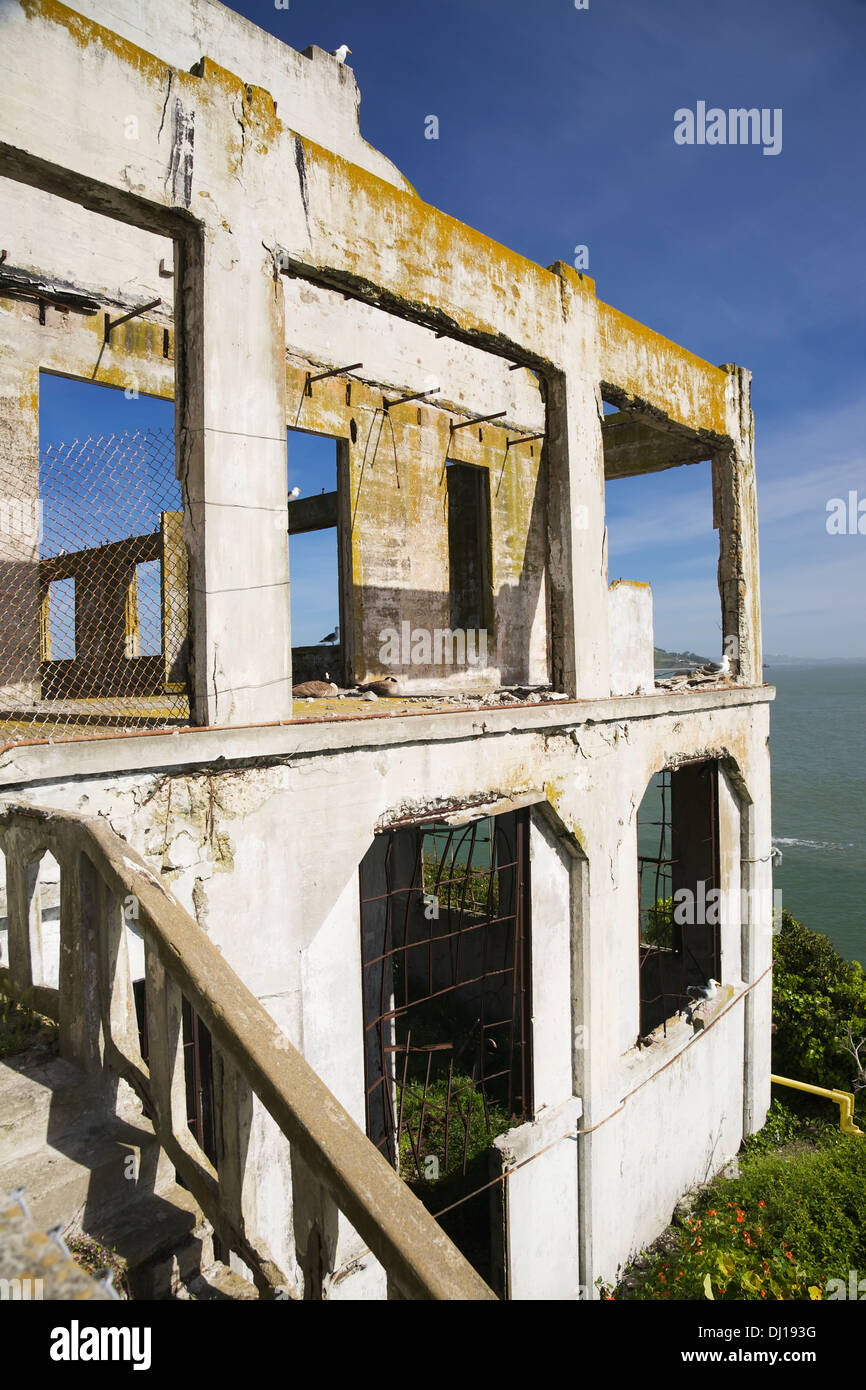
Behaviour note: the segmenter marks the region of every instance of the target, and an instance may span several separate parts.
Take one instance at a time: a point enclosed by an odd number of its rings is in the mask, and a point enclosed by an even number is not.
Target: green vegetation
[[[418,1142],[423,1091],[407,1084],[403,1091],[398,1085],[398,1107],[402,1096],[402,1130],[400,1142],[400,1170],[402,1177],[417,1178],[419,1166],[427,1182],[435,1182],[462,1172],[465,1160],[467,1166],[488,1149],[495,1137],[516,1123],[501,1107],[489,1102],[485,1113],[484,1098],[469,1076],[455,1073],[451,1082],[451,1100],[448,1108],[446,1160],[446,1103],[448,1095],[447,1078],[430,1082],[424,1102],[424,1123],[420,1146]],[[436,1164],[427,1163],[433,1157]]]
[[[31,1007],[32,997],[29,991],[18,999],[0,982],[0,1059],[25,1050],[36,1042],[53,1042],[57,1035],[57,1027],[50,1019],[38,1013]]]
[[[849,1047],[866,1034],[866,977],[859,963],[845,961],[825,936],[812,932],[784,911],[781,930],[774,942],[773,1069],[776,1074],[828,1087],[850,1091],[860,1089],[858,1111],[862,1117],[866,1111],[866,1081]],[[805,1097],[798,1102],[803,1114],[826,1113],[828,1102]],[[860,1053],[866,1063],[866,1047]]]
[[[831,1102],[785,1089],[784,1100],[775,1097],[764,1128],[742,1145],[739,1177],[717,1179],[698,1194],[690,1211],[632,1265],[617,1288],[599,1286],[603,1298],[625,1300],[824,1300],[834,1279],[846,1280],[851,1269],[866,1269],[866,1138],[841,1134],[838,1127],[838,1112]],[[775,944],[773,1068],[776,1074],[857,1093],[859,1127],[865,1128],[866,1077],[856,1055],[856,1045],[866,1034],[866,978],[859,964],[844,961],[827,938],[812,932],[785,912]],[[666,921],[661,900],[649,926],[662,931]]]
[[[103,1278],[108,1271],[112,1274],[114,1287],[122,1299],[130,1300],[131,1296],[127,1275],[126,1263],[122,1257],[83,1232],[67,1230],[64,1234],[64,1240],[73,1258],[87,1273],[96,1278]]]
[[[667,949],[675,949],[673,911],[673,897],[656,899],[655,904],[644,909],[642,914],[641,941],[643,945]]]
[[[866,1166],[863,1139],[827,1129],[812,1148],[801,1141],[775,1152],[746,1144],[739,1177],[716,1181],[701,1193],[692,1212],[633,1267],[617,1290],[603,1289],[603,1296],[625,1300],[682,1299],[745,1300],[822,1300],[830,1279],[847,1279],[848,1270],[866,1268],[866,1228],[861,1217],[866,1205]],[[796,1131],[799,1122],[790,1115],[782,1123]]]
[[[656,668],[678,667],[689,668],[706,664],[708,659],[691,651],[681,652],[672,652],[659,647],[654,647],[654,664]]]
[[[440,911],[463,909],[471,913],[489,912],[495,916],[499,907],[499,873],[475,866],[471,867],[454,859],[444,865],[433,856],[425,854],[422,861],[423,877],[423,891],[428,894],[435,894],[438,899]]]

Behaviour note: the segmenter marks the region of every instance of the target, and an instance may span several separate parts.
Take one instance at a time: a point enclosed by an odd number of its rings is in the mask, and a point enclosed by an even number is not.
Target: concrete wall
[[[329,367],[358,359],[359,305],[384,309],[397,321],[382,336],[400,369],[382,374],[386,384],[405,390],[442,370],[434,332],[508,361],[497,371],[466,359],[441,390],[442,404],[480,415],[486,402],[507,412],[503,424],[476,441],[488,455],[473,461],[496,473],[501,539],[497,595],[501,621],[514,626],[516,656],[497,650],[490,680],[539,680],[548,666],[557,688],[591,698],[610,692],[602,538],[604,507],[599,393],[691,432],[715,458],[725,611],[748,678],[759,679],[751,430],[745,377],[712,366],[596,300],[593,283],[562,264],[544,271],[422,203],[357,136],[354,78],[326,55],[299,56],[216,4],[141,8],[131,0],[95,4],[80,14],[41,0],[4,8],[4,68],[10,139],[0,171],[36,187],[21,193],[22,227],[13,262],[95,286],[102,295],[166,289],[154,248],[139,246],[143,232],[177,239],[174,292],[186,347],[174,365],[182,448],[178,471],[187,491],[195,718],[203,724],[289,716],[292,645],[288,623],[283,421],[292,421],[280,343],[313,357],[317,341]],[[538,452],[515,437],[538,421],[538,408],[524,409],[502,377],[510,362],[536,369],[548,398],[548,506],[532,481]],[[416,575],[418,555],[371,557],[370,629],[395,606],[374,592],[394,579],[404,594],[441,578],[441,540],[430,557],[433,572]],[[64,237],[62,251],[36,250],[46,193],[55,193],[119,221],[118,250],[102,255],[107,229],[94,236],[77,208],[41,223]],[[21,447],[33,448],[33,359],[28,383],[19,376],[9,387],[10,416],[21,416]],[[33,84],[54,93],[58,119],[44,122],[31,99]],[[336,292],[355,301],[349,313],[332,297],[325,325],[321,295]],[[426,485],[415,519],[422,534],[431,504]],[[362,674],[374,674],[362,623]],[[82,375],[86,353],[57,367]],[[752,527],[748,544],[740,543],[740,524]],[[539,548],[544,549],[548,574],[539,574]],[[238,640],[239,631],[257,635],[253,645]],[[149,362],[141,390],[159,364]]]
[[[175,397],[189,567],[195,721],[237,728],[9,750],[0,755],[0,788],[43,804],[103,816],[143,854],[360,1124],[365,1123],[357,869],[376,832],[407,815],[523,795],[533,800],[533,986],[536,1117],[498,1146],[505,1166],[531,1159],[506,1182],[511,1293],[576,1298],[658,1232],[683,1190],[720,1166],[769,1105],[770,898],[727,916],[722,931],[722,977],[733,1001],[727,1014],[693,1040],[684,1023],[639,1051],[636,811],[652,773],[682,757],[723,760],[720,824],[723,883],[769,888],[769,714],[761,680],[753,439],[747,372],[713,366],[596,299],[594,283],[566,266],[538,267],[425,204],[359,135],[354,78],[326,55],[299,56],[210,0],[141,6],[134,0],[83,0],[80,14],[50,0],[3,7],[0,75],[7,112],[0,175],[14,181],[21,226],[9,262],[92,290],[102,306],[161,295],[166,302],[103,349],[101,319],[0,300],[1,463],[33,493],[40,367]],[[575,702],[521,709],[264,728],[292,716],[285,426],[338,435],[346,470],[342,524],[352,586],[353,672],[391,675],[374,660],[383,625],[447,626],[447,522],[443,476],[449,458],[486,470],[491,484],[493,614],[491,681],[551,681]],[[635,623],[608,622],[621,602],[643,623],[646,599],[607,590],[602,397],[670,426],[691,457],[712,457],[724,633],[736,643],[743,689],[633,696],[651,677]],[[298,1286],[310,1276],[322,1244],[334,1297],[382,1296],[383,1277],[263,1114],[251,1109],[247,1214]],[[305,388],[307,373],[358,362],[364,367]],[[385,409],[383,397],[436,387],[435,396]],[[502,420],[453,431],[453,423],[503,410]],[[453,671],[426,670],[422,680],[460,681]],[[173,278],[158,269],[171,242]],[[519,436],[546,430],[544,448]],[[170,327],[170,357],[157,350]]]
[[[457,369],[464,364],[444,361],[439,396],[384,408],[382,403],[416,387],[410,372],[378,354],[385,379],[381,386],[341,375],[315,384],[305,393],[307,376],[316,372],[315,362],[287,364],[287,397],[294,426],[345,439],[348,465],[345,506],[341,518],[351,569],[351,611],[343,613],[342,638],[350,637],[353,679],[363,681],[389,675],[397,677],[407,692],[447,688],[489,689],[516,681],[543,684],[549,681],[546,565],[546,495],[540,476],[541,442],[518,443],[520,426],[503,429],[504,422],[451,430],[451,423],[465,423],[468,400],[474,413],[482,413],[475,402],[493,396],[494,382],[505,370],[497,360],[464,347],[469,372],[460,380]],[[471,463],[489,476],[492,622],[486,630],[485,665],[436,661],[435,632],[451,629],[446,463]],[[525,409],[525,433],[543,426],[543,410],[536,394],[501,381],[500,408]],[[402,634],[402,625],[427,636],[432,657],[425,652],[423,639],[401,641],[396,657],[387,650],[387,632]],[[367,359],[365,334],[351,334],[352,352]],[[411,346],[411,324],[405,336]]]
[[[608,591],[608,618],[610,647],[611,695],[621,695],[652,692],[654,686],[654,649],[652,591],[648,584],[637,581],[616,580],[610,585]]]
[[[1,772],[4,795],[25,791],[41,804],[102,815],[144,855],[359,1122],[364,1123],[358,866],[378,829],[410,813],[521,792],[543,796],[534,814],[532,849],[536,1125],[564,1106],[572,1134],[538,1164],[552,1164],[549,1189],[526,1168],[510,1193],[514,1232],[526,1231],[511,1249],[517,1289],[529,1289],[519,1272],[537,1244],[539,1227],[564,1242],[556,1264],[561,1297],[615,1275],[619,1265],[666,1223],[682,1190],[708,1176],[735,1152],[743,1133],[745,1095],[753,1127],[761,1123],[769,1100],[769,1028],[746,1031],[744,992],[771,962],[770,916],[728,921],[723,936],[722,979],[736,1001],[724,1020],[695,1039],[683,1021],[647,1049],[638,1050],[637,886],[635,813],[653,772],[680,756],[720,757],[729,768],[720,826],[724,886],[768,886],[768,864],[740,862],[741,802],[747,796],[756,859],[770,844],[766,695],[720,692],[685,698],[672,712],[661,696],[483,714],[488,734],[483,764],[477,759],[478,714],[425,718],[423,739],[416,719],[388,719],[371,747],[365,722],[149,737],[6,753]],[[291,1185],[291,1163],[283,1147],[253,1135],[259,1221],[266,1238],[289,1264],[296,1258],[281,1204]],[[562,1233],[560,1199],[567,1189],[575,1211],[579,1199],[584,1238],[577,1267],[578,1229]],[[336,1267],[359,1253],[350,1233],[332,1230],[329,1247]],[[550,1142],[531,1124],[512,1144],[523,1157]],[[582,1103],[585,1137],[576,1144],[572,1098]],[[755,1002],[767,1010],[770,980],[758,984]],[[745,973],[739,947],[741,934],[749,949]]]
[[[204,56],[272,93],[282,121],[300,134],[310,136],[365,169],[403,189],[412,188],[388,158],[364,141],[359,128],[360,93],[349,61],[341,66],[329,53],[316,46],[300,53],[217,0],[196,0],[180,6],[167,0],[77,0],[74,9],[150,52],[171,66],[189,70]]]

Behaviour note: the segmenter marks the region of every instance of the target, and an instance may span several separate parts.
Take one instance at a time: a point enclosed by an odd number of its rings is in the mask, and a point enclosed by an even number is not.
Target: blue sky
[[[866,535],[827,535],[827,502],[855,490],[866,499],[864,331],[866,198],[864,192],[866,5],[860,0],[734,0],[723,6],[695,5],[693,0],[589,0],[589,10],[575,10],[573,0],[442,0],[435,4],[293,0],[286,11],[262,0],[241,0],[232,7],[297,48],[348,44],[362,95],[361,133],[397,163],[421,197],[543,265],[573,259],[575,245],[585,244],[599,296],[715,363],[735,361],[754,372],[765,650],[796,655],[866,656]],[[714,654],[722,647],[707,465],[610,485],[608,492],[610,577],[649,579],[654,587],[657,643]],[[770,157],[758,146],[681,146],[674,143],[674,111],[702,100],[709,106],[782,108],[782,150]],[[425,116],[439,117],[439,140],[425,140]]]

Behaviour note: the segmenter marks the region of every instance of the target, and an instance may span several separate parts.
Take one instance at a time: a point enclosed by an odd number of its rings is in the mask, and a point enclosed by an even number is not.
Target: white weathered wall
[[[734,921],[723,934],[722,978],[737,999],[728,1017],[693,1041],[683,1021],[649,1049],[639,1051],[635,812],[653,772],[675,757],[697,753],[729,759],[752,800],[755,845],[769,847],[767,697],[722,691],[666,703],[664,697],[425,718],[376,721],[374,746],[363,722],[193,734],[10,751],[2,757],[3,795],[14,794],[15,782],[41,804],[105,816],[147,859],[360,1123],[364,1114],[357,868],[377,829],[407,812],[544,788],[548,819],[533,815],[533,998],[537,1121],[514,1139],[522,1155],[541,1149],[548,1117],[569,1106],[578,1070],[583,1076],[581,1127],[594,1130],[577,1144],[568,1138],[525,1169],[511,1194],[515,1289],[527,1296],[536,1278],[540,1228],[560,1252],[555,1263],[562,1298],[607,1277],[666,1223],[681,1192],[722,1165],[741,1142],[745,1096],[757,1125],[768,1102],[769,1027],[752,1028],[748,1072],[744,1074],[744,986]],[[293,1244],[283,1222],[291,1161],[283,1145],[265,1143],[260,1134],[255,1155],[258,1217],[266,1237],[289,1263]],[[720,824],[725,878],[738,876],[738,815],[726,787]],[[770,924],[761,920],[745,928],[753,981],[771,961]],[[357,1238],[342,1227],[332,1238],[336,1268],[361,1251]],[[578,1224],[563,1225],[563,1212],[578,1208],[593,1237],[577,1270]],[[578,863],[547,827],[586,858],[588,891],[577,905]],[[766,977],[752,1003],[766,1009],[771,982]],[[481,721],[488,729],[483,763],[477,757]],[[234,751],[257,765],[232,768]],[[754,882],[769,866],[754,864],[748,875]],[[207,760],[221,755],[229,762],[217,770]],[[348,1298],[352,1276],[337,1287]],[[549,1185],[537,1179],[549,1167]]]
[[[654,686],[654,650],[652,592],[648,584],[637,581],[617,580],[610,584],[608,590],[608,626],[609,630],[611,695],[623,695],[652,692]]]
[[[247,83],[265,88],[275,97],[280,117],[287,125],[400,188],[411,188],[392,162],[363,139],[359,127],[360,94],[350,60],[344,67],[323,50],[315,47],[310,58],[216,0],[192,0],[180,5],[171,0],[77,0],[73,8],[173,66],[189,70],[205,55]]]

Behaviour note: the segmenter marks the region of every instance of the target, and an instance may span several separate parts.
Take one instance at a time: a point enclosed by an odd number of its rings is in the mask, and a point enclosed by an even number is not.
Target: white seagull
[[[352,51],[347,45],[343,44],[338,49],[334,50],[332,54],[339,63],[345,64],[346,58]]]
[[[693,1024],[693,1014],[698,1007],[714,998],[720,985],[719,981],[710,978],[706,986],[690,986],[685,990],[690,1002],[678,1011],[680,1016],[684,1017],[689,1024]]]
[[[720,663],[710,662],[699,668],[702,674],[727,676],[731,674],[730,670],[731,660],[730,655],[724,655]]]
[[[300,494],[300,490],[299,486],[295,486],[288,494],[289,499],[292,500],[298,498]]]
[[[721,982],[710,978],[706,986],[691,986],[686,988],[686,994],[696,1003],[703,1002],[713,999]]]
[[[336,625],[334,630],[320,640],[320,644],[331,643],[335,643],[338,641],[339,631],[339,625]]]

